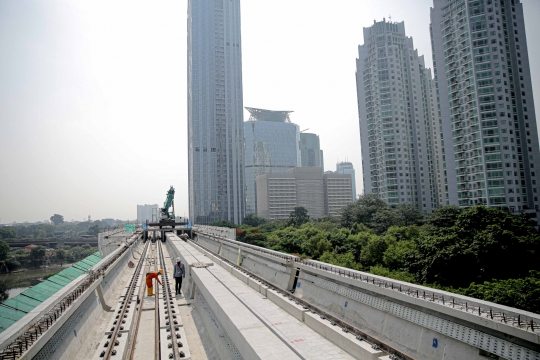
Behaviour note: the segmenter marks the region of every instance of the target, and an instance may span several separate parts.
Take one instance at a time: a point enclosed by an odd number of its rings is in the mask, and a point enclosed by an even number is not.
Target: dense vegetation
[[[26,268],[37,267],[45,264],[58,263],[73,263],[79,261],[97,251],[97,248],[93,248],[87,244],[80,246],[65,246],[56,250],[53,254],[47,254],[45,247],[41,246],[38,246],[32,249],[30,253],[26,253],[24,249],[10,249],[8,244],[0,240],[0,272],[11,271],[21,268]]]
[[[60,223],[58,219],[53,216],[50,220],[54,219],[58,223],[57,225],[47,224],[20,224],[12,226],[8,226],[0,227],[0,239],[23,238],[46,238],[53,237],[55,232],[66,232],[69,236],[74,237],[85,235],[92,235],[97,236],[98,232],[109,226],[106,222],[98,220],[90,222],[75,222],[71,223],[65,222]],[[119,227],[124,225],[115,225]],[[55,214],[55,216],[61,216],[59,215]]]
[[[498,303],[540,313],[540,235],[526,215],[513,216],[501,210],[481,206],[462,209],[452,206],[442,207],[426,217],[409,205],[390,206],[370,193],[361,197],[344,209],[340,217],[328,217],[312,220],[303,208],[295,209],[288,220],[271,221],[252,215],[245,218],[241,227],[227,222],[220,222],[212,225],[237,227],[237,240],[279,251],[296,254],[333,264],[392,278],[447,290]]]

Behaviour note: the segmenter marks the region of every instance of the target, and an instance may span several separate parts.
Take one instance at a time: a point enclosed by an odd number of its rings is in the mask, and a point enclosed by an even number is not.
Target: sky
[[[46,0],[1,0],[0,5],[0,223],[47,220],[55,213],[62,214],[66,221],[103,218],[136,219],[136,204],[162,204],[171,184],[176,188],[175,207],[177,215],[188,216],[187,155],[187,1],[97,0],[88,1]],[[419,54],[425,54],[426,67],[432,67],[429,30],[431,0],[243,0],[241,4],[244,106],[278,110],[292,110],[291,121],[320,136],[326,170],[334,170],[337,161],[351,160],[356,170],[357,193],[361,193],[362,179],[359,128],[355,78],[357,47],[363,43],[363,29],[384,18],[404,23],[407,35],[412,37]],[[540,37],[540,0],[521,0],[524,5],[527,39]],[[540,47],[531,47],[529,53],[536,105],[540,100]]]

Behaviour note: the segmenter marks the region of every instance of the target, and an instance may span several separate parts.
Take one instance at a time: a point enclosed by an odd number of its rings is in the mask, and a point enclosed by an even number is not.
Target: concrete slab
[[[331,325],[329,321],[323,320],[317,315],[308,312],[304,314],[305,318],[305,324],[330,341],[354,356],[355,358],[363,360],[376,360],[381,356],[387,354],[379,350],[375,350],[371,348],[371,345],[364,341],[357,340],[353,334],[343,332],[339,327]]]
[[[202,294],[215,315],[218,316],[219,320],[238,350],[245,359],[274,359],[278,358],[295,359],[300,358],[286,345],[259,319],[249,311],[247,311],[244,305],[222,284],[209,272],[208,268],[192,268],[192,275],[197,285],[197,288]]]
[[[135,360],[143,360],[154,359],[155,349],[155,320],[154,311],[143,311],[140,316],[140,321],[137,336],[135,340],[134,349],[132,358]]]
[[[302,323],[302,321],[295,318],[275,304],[264,298],[259,292],[255,291],[249,286],[231,276],[225,269],[217,268],[207,269],[228,288],[228,290],[241,300],[243,304],[253,313],[282,341],[295,351],[300,356],[307,359],[353,359],[353,357],[318,334]]]

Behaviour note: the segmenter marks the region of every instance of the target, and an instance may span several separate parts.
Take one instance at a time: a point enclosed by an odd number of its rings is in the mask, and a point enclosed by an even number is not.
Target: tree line
[[[390,206],[373,194],[367,194],[345,207],[340,216],[311,219],[306,209],[300,207],[295,209],[287,220],[271,221],[252,215],[247,216],[241,226],[227,222],[217,222],[211,225],[237,228],[237,240],[271,249],[400,280],[445,290],[534,312],[540,313],[540,234],[526,214],[515,216],[499,209],[480,206],[462,209],[455,206],[445,206],[424,217],[413,205]]]
[[[81,260],[97,251],[97,248],[92,248],[88,243],[81,246],[75,246],[71,247],[67,245],[55,250],[54,254],[47,254],[45,246],[36,246],[28,253],[23,249],[10,249],[10,247],[5,241],[0,241],[0,272],[8,272],[23,268],[39,266],[46,262],[53,263],[73,263]]]

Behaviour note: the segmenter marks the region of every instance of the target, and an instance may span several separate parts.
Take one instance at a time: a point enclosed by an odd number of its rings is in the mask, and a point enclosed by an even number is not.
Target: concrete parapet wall
[[[197,236],[197,243],[203,247],[220,255],[235,264],[238,264],[239,254],[242,256],[240,258],[242,267],[262,277],[266,280],[283,289],[288,289],[292,284],[291,277],[296,270],[293,267],[295,257],[289,255],[283,256],[284,254],[267,249],[265,253],[258,252],[256,247],[236,241],[231,241],[219,242],[218,238],[199,233]]]
[[[193,230],[200,233],[205,233],[233,240],[236,240],[236,228],[219,227],[203,225],[195,225],[197,226],[193,226]]]
[[[116,305],[110,303],[111,299],[123,285],[118,282],[129,269],[127,263],[132,257],[131,249],[128,249],[108,267],[103,277],[95,281],[67,310],[23,355],[21,359],[74,359],[88,336],[94,329],[97,323],[104,312],[104,305]],[[87,275],[82,275],[35,309],[34,320],[20,319],[28,323],[32,323],[40,317],[39,313],[45,311],[56,303],[85,280]],[[117,249],[90,269],[90,271],[96,271],[113,258],[122,249]],[[98,295],[98,288],[100,288],[106,304],[103,304]],[[136,240],[137,236],[133,236],[129,244],[133,244]]]
[[[540,359],[540,333],[516,327],[509,321],[491,319],[489,310],[498,311],[535,322],[540,319],[539,315],[463,296],[310,260],[301,260],[296,257],[241,243],[198,233],[197,239],[204,239],[204,246],[210,250],[216,248],[227,248],[230,253],[226,258],[233,262],[233,254],[242,253],[240,266],[282,289],[291,289],[297,268],[300,272],[296,284],[295,295],[353,325],[370,335],[411,356],[421,359],[485,359],[480,354],[480,349],[503,358],[514,359]],[[272,293],[263,286],[252,285],[261,292],[265,290],[270,300]],[[481,317],[470,309],[477,310],[480,306],[482,310]],[[465,304],[469,305],[469,311],[465,310]],[[280,304],[285,310],[287,305]]]

